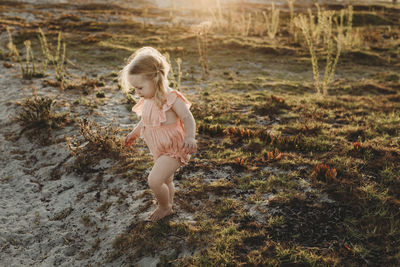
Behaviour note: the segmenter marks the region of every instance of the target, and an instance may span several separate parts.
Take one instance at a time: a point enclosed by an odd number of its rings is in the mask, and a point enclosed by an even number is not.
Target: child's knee
[[[149,186],[152,188],[158,187],[162,185],[162,183],[164,182],[160,181],[159,177],[157,177],[154,175],[150,174],[148,177],[147,181]]]

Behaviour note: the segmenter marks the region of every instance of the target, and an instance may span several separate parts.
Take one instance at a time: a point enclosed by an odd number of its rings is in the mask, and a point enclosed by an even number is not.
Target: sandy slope
[[[37,87],[39,96],[44,94],[54,96],[60,92],[58,88],[43,87],[40,80],[25,81],[20,78],[18,64],[9,70],[0,65],[0,115],[2,119],[0,129],[0,147],[1,151],[0,174],[0,266],[70,266],[103,265],[115,237],[134,221],[141,199],[134,201],[133,197],[146,189],[137,185],[135,181],[128,183],[122,179],[115,179],[107,170],[112,164],[112,160],[104,159],[96,167],[99,171],[90,174],[87,181],[69,169],[74,159],[70,154],[64,141],[44,147],[28,137],[26,131],[18,138],[22,128],[19,124],[12,121],[18,108],[15,102],[22,100],[22,88],[25,88],[25,94],[31,94],[26,88]],[[107,193],[116,188],[132,197],[125,198],[125,205],[112,205],[107,212],[97,212],[96,209],[105,201],[114,201],[118,198]],[[55,138],[61,140],[65,136],[70,136],[74,130],[69,126],[54,132]],[[87,216],[94,226],[86,227],[81,220],[82,216]],[[93,178],[103,174],[103,184],[96,186]],[[118,261],[108,266],[123,266],[124,257],[120,257]],[[91,253],[92,246],[98,238],[99,248]],[[62,104],[69,97],[63,95],[58,102]],[[123,95],[115,94],[116,103]],[[115,108],[110,107],[110,119]],[[64,213],[65,219],[56,219]],[[76,198],[81,192],[83,199]],[[147,265],[151,258],[144,260]],[[53,175],[56,171],[60,176]],[[142,218],[148,214],[141,214]]]

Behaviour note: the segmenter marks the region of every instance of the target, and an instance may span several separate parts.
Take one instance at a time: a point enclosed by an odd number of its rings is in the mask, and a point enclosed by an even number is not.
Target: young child
[[[140,96],[140,100],[132,109],[141,119],[133,130],[125,137],[125,145],[130,146],[139,136],[143,137],[154,159],[154,165],[148,177],[148,183],[158,201],[158,206],[151,214],[148,219],[156,221],[172,213],[173,200],[175,192],[173,178],[175,171],[181,166],[187,164],[192,154],[196,152],[197,146],[195,138],[195,121],[192,114],[189,110],[191,103],[179,92],[168,87],[167,77],[170,67],[165,57],[152,47],[143,47],[135,52],[128,60],[128,64],[120,71],[120,80],[123,91],[127,92],[134,86],[137,95]]]

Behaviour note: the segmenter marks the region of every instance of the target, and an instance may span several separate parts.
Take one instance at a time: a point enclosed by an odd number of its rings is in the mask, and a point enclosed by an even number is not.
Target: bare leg
[[[149,220],[156,221],[172,213],[172,205],[170,202],[170,195],[169,188],[166,184],[168,180],[180,166],[179,162],[175,159],[165,155],[161,155],[156,161],[150,173],[148,178],[148,182],[150,187],[154,193],[158,203],[158,207],[153,211],[149,217]]]
[[[169,191],[169,202],[173,207],[173,202],[175,191],[175,189],[173,179],[174,175],[171,175],[167,180],[165,183],[168,187]],[[155,204],[158,202],[155,200],[152,202]]]
[[[173,179],[173,175],[171,175],[168,179],[166,183],[167,187],[168,185],[169,191],[169,202],[172,206],[173,204],[173,200],[175,192],[175,189]]]

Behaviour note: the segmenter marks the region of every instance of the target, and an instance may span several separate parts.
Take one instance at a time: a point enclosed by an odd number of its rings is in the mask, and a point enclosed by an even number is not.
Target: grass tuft
[[[70,122],[69,113],[55,113],[53,110],[55,99],[47,96],[39,97],[35,94],[33,97],[24,99],[20,104],[23,110],[17,115],[16,120],[20,122],[23,126],[23,127],[28,129],[32,128],[37,129],[46,129],[51,131],[53,129],[59,128]]]

